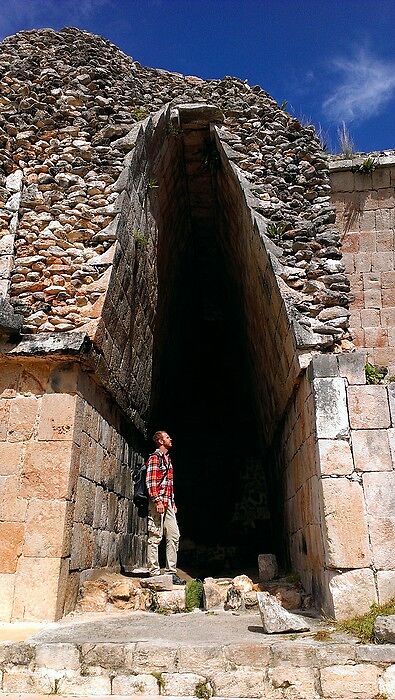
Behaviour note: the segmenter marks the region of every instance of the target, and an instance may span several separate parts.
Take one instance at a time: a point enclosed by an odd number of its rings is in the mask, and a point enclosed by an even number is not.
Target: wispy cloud
[[[323,101],[323,110],[326,116],[335,122],[341,122],[362,121],[380,113],[395,94],[395,63],[381,60],[365,50],[359,50],[350,58],[338,58],[334,60],[332,66],[340,77],[340,81],[329,96]]]
[[[48,27],[58,28],[62,26],[79,25],[91,19],[104,7],[112,4],[112,0],[1,0],[0,9],[0,38],[25,29]]]

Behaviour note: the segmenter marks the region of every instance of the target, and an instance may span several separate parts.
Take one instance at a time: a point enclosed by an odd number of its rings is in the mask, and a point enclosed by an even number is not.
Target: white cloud
[[[395,63],[383,61],[375,57],[370,53],[364,50],[360,50],[352,58],[338,58],[333,61],[333,65],[340,77],[340,81],[331,94],[323,103],[323,112],[332,120],[338,123],[342,121],[349,122],[356,120],[362,121],[378,114],[392,98],[395,93]]]
[[[78,25],[92,18],[104,6],[112,4],[113,0],[1,0],[0,11],[0,36],[3,37],[27,29],[46,27],[58,28],[64,26]]]

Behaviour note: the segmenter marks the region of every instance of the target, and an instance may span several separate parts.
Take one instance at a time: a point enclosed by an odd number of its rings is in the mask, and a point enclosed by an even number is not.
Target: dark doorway
[[[168,430],[174,440],[172,454],[175,470],[175,484],[179,523],[182,535],[179,562],[180,567],[202,576],[221,575],[255,567],[258,553],[272,550],[272,534],[267,500],[265,450],[262,440],[249,357],[242,300],[240,290],[212,223],[206,219],[198,223],[194,222],[188,234],[189,241],[181,258],[176,261],[177,271],[172,276],[173,288],[169,290],[164,276],[159,273],[159,296],[165,288],[166,304],[162,306],[161,333],[157,338],[154,359],[154,396],[151,428]]]

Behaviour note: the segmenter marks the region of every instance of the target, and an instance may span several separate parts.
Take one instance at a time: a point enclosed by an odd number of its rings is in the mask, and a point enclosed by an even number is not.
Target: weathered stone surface
[[[67,559],[47,557],[42,558],[21,556],[18,562],[18,567],[16,575],[13,611],[13,619],[20,620],[27,620],[47,621],[59,619],[63,612],[63,599],[68,573],[68,563]],[[30,590],[30,595],[26,596],[26,590]],[[36,585],[30,584],[33,579]]]
[[[3,672],[3,686],[2,688],[4,693],[19,694],[39,694],[47,695],[55,693],[55,682],[49,672],[34,673],[29,669],[15,667]]]
[[[351,433],[355,467],[357,471],[384,471],[392,469],[392,463],[387,432],[386,430],[353,430]]]
[[[288,666],[284,668],[279,666],[274,668],[269,668],[268,675],[269,687],[282,693],[279,697],[304,699],[317,698],[318,694],[316,688],[317,682],[315,670],[308,668],[302,668]]]
[[[394,570],[390,571],[378,571],[376,575],[377,579],[378,594],[379,598],[379,603],[384,603],[390,600],[395,597],[395,581]]]
[[[142,588],[147,588],[154,591],[173,591],[173,582],[171,574],[162,574],[164,575],[152,576],[148,578],[144,578],[140,579],[140,584]]]
[[[123,696],[146,695],[157,696],[159,692],[159,687],[157,679],[152,674],[139,674],[130,676],[124,675],[115,676],[112,680],[112,694]]]
[[[79,676],[61,677],[58,681],[57,691],[59,695],[84,697],[110,695],[111,693],[111,681],[109,677],[103,676]]]
[[[245,593],[252,591],[254,587],[253,582],[247,575],[243,574],[235,577],[232,581],[233,586],[239,590],[240,592]]]
[[[42,397],[41,411],[38,430],[38,440],[48,441],[51,440],[69,440],[73,438],[73,434],[76,406],[76,396],[72,396],[65,394],[48,394]]]
[[[4,574],[0,573],[0,622],[10,622],[12,613],[13,601],[15,582],[15,574]]]
[[[262,582],[270,580],[275,578],[278,574],[278,568],[276,556],[273,554],[259,554],[258,557],[258,564],[259,580]]]
[[[388,615],[382,616],[382,615],[377,617],[375,622],[374,629],[376,639],[389,643],[395,643],[395,615]]]
[[[38,644],[35,650],[35,666],[54,670],[62,670],[64,669],[76,671],[80,669],[79,654],[78,648],[75,645],[66,643],[58,643],[56,644]]]
[[[215,695],[220,697],[239,698],[251,698],[264,697],[265,691],[265,673],[261,671],[237,670],[231,673],[227,672],[215,674],[212,680],[215,688]]]
[[[330,572],[328,574],[328,582],[330,591],[333,601],[333,612],[337,619],[345,619],[368,612],[372,603],[377,602],[377,596],[373,573],[372,569],[357,569],[338,574]]]
[[[317,442],[319,461],[321,474],[330,476],[351,474],[354,468],[353,458],[350,446],[347,440],[324,440],[320,439]]]
[[[366,503],[367,513],[373,517],[386,517],[390,518],[395,517],[395,470],[388,472],[366,473],[363,476],[363,484]]]
[[[349,353],[342,353],[338,355],[340,375],[348,380],[349,384],[365,384],[366,382],[365,372],[366,356],[366,352],[363,350],[359,350]]]
[[[203,602],[205,610],[210,610],[216,608],[221,607],[225,604],[227,596],[227,591],[231,582],[230,578],[224,583],[220,583],[212,578],[205,578],[203,584]]]
[[[70,490],[70,478],[72,446],[70,441],[42,441],[38,442],[31,442],[27,447],[22,477],[21,493],[22,497],[58,499],[68,498]]]
[[[379,691],[383,697],[387,697],[389,700],[393,700],[395,697],[395,663],[385,669],[379,681]]]
[[[353,666],[349,665],[339,665],[325,668],[321,670],[321,686],[324,697],[331,698],[347,698],[348,700],[354,698],[372,698],[376,696],[378,692],[378,686],[379,670],[376,666],[367,664],[357,664]]]
[[[283,632],[296,632],[310,630],[304,619],[288,612],[282,607],[274,597],[269,594],[262,592],[258,592],[257,595],[259,608],[264,632],[269,634]]]
[[[350,423],[352,429],[390,428],[390,417],[386,386],[368,386],[351,386],[347,388]]]
[[[331,378],[320,378],[314,379],[314,392],[316,407],[316,416],[317,438],[333,439],[347,437],[349,430],[348,414],[346,400],[345,384],[344,379],[337,377]]]
[[[363,490],[359,483],[350,481],[345,478],[327,478],[322,480],[323,501],[326,535],[324,542],[327,566],[337,568],[361,568],[369,565],[371,560]]]
[[[71,519],[72,515],[72,504],[66,501],[56,500],[30,499],[28,505],[26,519],[26,529],[23,546],[23,552],[24,556],[42,557],[58,557],[67,556],[70,552]]]
[[[175,589],[171,591],[158,591],[157,595],[158,607],[168,610],[172,612],[181,612],[185,610],[185,589],[184,588],[180,589]]]
[[[226,670],[226,663],[225,658],[230,658],[227,652],[229,647],[225,647],[224,651],[218,646],[214,647],[211,645],[204,646],[200,645],[192,646],[182,646],[178,652],[178,656],[177,669],[181,672],[187,672],[192,670],[197,674],[211,677],[214,673]],[[241,661],[239,665],[244,665]]]
[[[22,551],[22,545],[25,527],[23,523],[14,523],[0,522],[0,574],[11,574],[16,572],[18,559]]]
[[[161,694],[167,696],[195,696],[197,686],[206,682],[206,676],[201,676],[194,673],[163,673],[162,677],[164,684]]]
[[[265,586],[266,590],[272,595],[276,597],[281,606],[287,610],[293,610],[300,609],[302,604],[302,591],[297,588],[297,587],[278,584],[279,585],[274,584]]]
[[[158,673],[167,672],[172,673],[176,671],[176,667],[178,654],[178,646],[159,642],[154,645],[147,642],[138,642],[135,648],[126,653],[126,663],[127,667],[133,669],[133,673],[138,673],[153,672]]]

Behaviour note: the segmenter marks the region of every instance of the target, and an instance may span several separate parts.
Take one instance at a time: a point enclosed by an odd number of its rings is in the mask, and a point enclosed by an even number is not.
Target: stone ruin
[[[264,90],[233,77],[213,81],[142,67],[108,41],[77,29],[25,31],[4,40],[1,46],[0,149],[1,172],[0,291],[1,366],[0,433],[0,620],[54,620],[74,610],[80,585],[104,568],[108,572],[145,565],[146,521],[133,505],[132,470],[147,454],[147,436],[155,426],[172,430],[185,561],[196,567],[207,561],[205,576],[216,575],[223,565],[248,565],[261,552],[274,552],[285,570],[296,572],[317,606],[340,619],[395,596],[394,516],[395,384],[366,384],[365,362],[395,365],[394,228],[395,155],[380,154],[374,172],[354,172],[362,161],[328,160],[313,130],[283,111]]]

